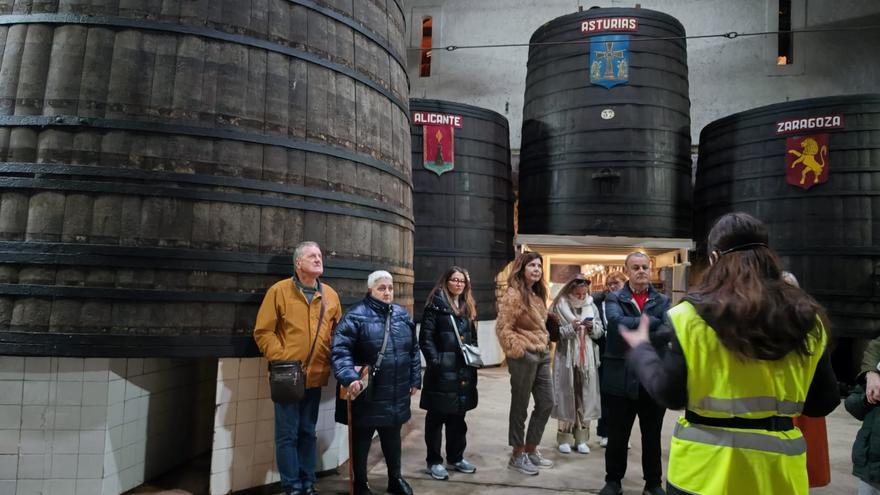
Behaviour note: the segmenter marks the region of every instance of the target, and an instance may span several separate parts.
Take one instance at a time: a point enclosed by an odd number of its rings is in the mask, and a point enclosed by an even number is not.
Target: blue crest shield
[[[600,85],[608,88],[628,82],[629,62],[629,35],[604,35],[591,37],[589,62],[590,66],[590,80],[592,84]]]

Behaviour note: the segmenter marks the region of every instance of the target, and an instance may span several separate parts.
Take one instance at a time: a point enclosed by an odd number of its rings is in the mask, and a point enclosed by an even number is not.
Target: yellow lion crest
[[[814,173],[814,184],[818,183],[821,175],[825,167],[828,154],[827,146],[822,145],[821,150],[816,140],[812,138],[806,138],[800,144],[802,148],[802,152],[795,150],[789,149],[788,152],[798,157],[789,167],[793,168],[799,164],[804,164],[800,182],[801,185],[805,185],[807,174]],[[816,156],[818,155],[821,162],[816,160]]]

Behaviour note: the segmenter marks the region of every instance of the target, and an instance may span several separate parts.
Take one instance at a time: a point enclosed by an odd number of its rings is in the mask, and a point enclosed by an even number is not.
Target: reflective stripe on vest
[[[734,354],[723,345],[714,330],[697,313],[693,305],[685,301],[669,311],[668,315],[682,349],[687,367],[688,410],[707,418],[731,418],[758,419],[776,416],[797,416],[802,410],[817,364],[825,349],[827,335],[819,317],[809,335],[806,344],[809,355],[794,351],[777,360],[745,359]],[[726,427],[716,427],[691,423],[680,417],[673,432],[667,475],[668,483],[686,493],[705,494],[765,494],[808,495],[808,482],[806,470],[806,443],[799,430],[775,431]]]
[[[744,397],[733,399],[710,397],[705,397],[697,402],[696,407],[703,410],[728,413],[732,415],[742,415],[748,413],[770,413],[773,415],[799,415],[803,409],[804,402],[799,402],[779,399],[765,396],[766,397]]]
[[[763,360],[743,358],[734,354],[723,345],[714,330],[698,315],[694,306],[687,301],[670,310],[668,314],[683,352],[687,367],[688,409],[702,416],[717,418],[731,417],[760,418],[775,416],[795,416],[800,414],[817,365],[826,345],[827,335],[818,317],[807,339],[806,345],[809,355],[793,351],[777,360]]]
[[[806,443],[803,437],[788,439],[761,433],[700,426],[691,423],[688,427],[677,423],[672,436],[683,440],[723,447],[730,447],[740,449],[748,449],[794,456],[806,453]]]

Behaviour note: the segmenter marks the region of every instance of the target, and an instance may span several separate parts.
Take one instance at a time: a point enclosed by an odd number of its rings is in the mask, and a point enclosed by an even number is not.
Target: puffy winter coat
[[[422,409],[444,414],[453,414],[460,415],[476,407],[478,400],[476,367],[466,366],[452,323],[454,317],[461,336],[466,344],[477,345],[477,335],[473,322],[464,316],[455,316],[443,291],[438,290],[432,299],[425,305],[419,338],[419,345],[427,363],[420,403]]]
[[[496,332],[500,346],[507,357],[515,359],[523,357],[527,351],[534,352],[541,352],[549,349],[549,334],[546,327],[547,308],[544,302],[536,294],[529,292],[529,302],[523,304],[521,292],[509,286],[505,293],[498,301],[498,310],[496,324]]]
[[[865,390],[862,385],[858,385],[844,403],[846,410],[857,419],[863,422],[861,427],[857,434],[852,450],[853,474],[864,481],[875,485],[880,484],[880,440],[880,408],[867,402]]]
[[[352,415],[354,426],[382,427],[403,424],[411,418],[410,400],[410,387],[421,387],[421,365],[414,323],[404,308],[395,304],[390,305],[368,296],[363,301],[350,308],[336,327],[332,345],[332,364],[334,375],[341,385],[346,386],[358,378],[354,365],[375,365],[384,337],[386,316],[391,319],[388,341],[381,366],[371,378],[368,388],[352,402]],[[337,400],[335,417],[337,422],[347,424],[346,401]]]

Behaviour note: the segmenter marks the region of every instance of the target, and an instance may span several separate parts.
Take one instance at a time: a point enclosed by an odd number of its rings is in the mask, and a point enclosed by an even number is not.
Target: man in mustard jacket
[[[254,332],[254,338],[260,350],[269,362],[301,360],[306,375],[305,398],[295,403],[275,403],[275,428],[276,460],[280,474],[282,487],[287,495],[315,494],[315,473],[317,453],[316,428],[322,387],[327,384],[330,373],[330,347],[332,331],[342,314],[339,298],[334,289],[318,281],[323,272],[322,254],[317,242],[305,241],[297,246],[293,257],[295,273],[292,278],[279,281],[268,289],[258,312]]]

